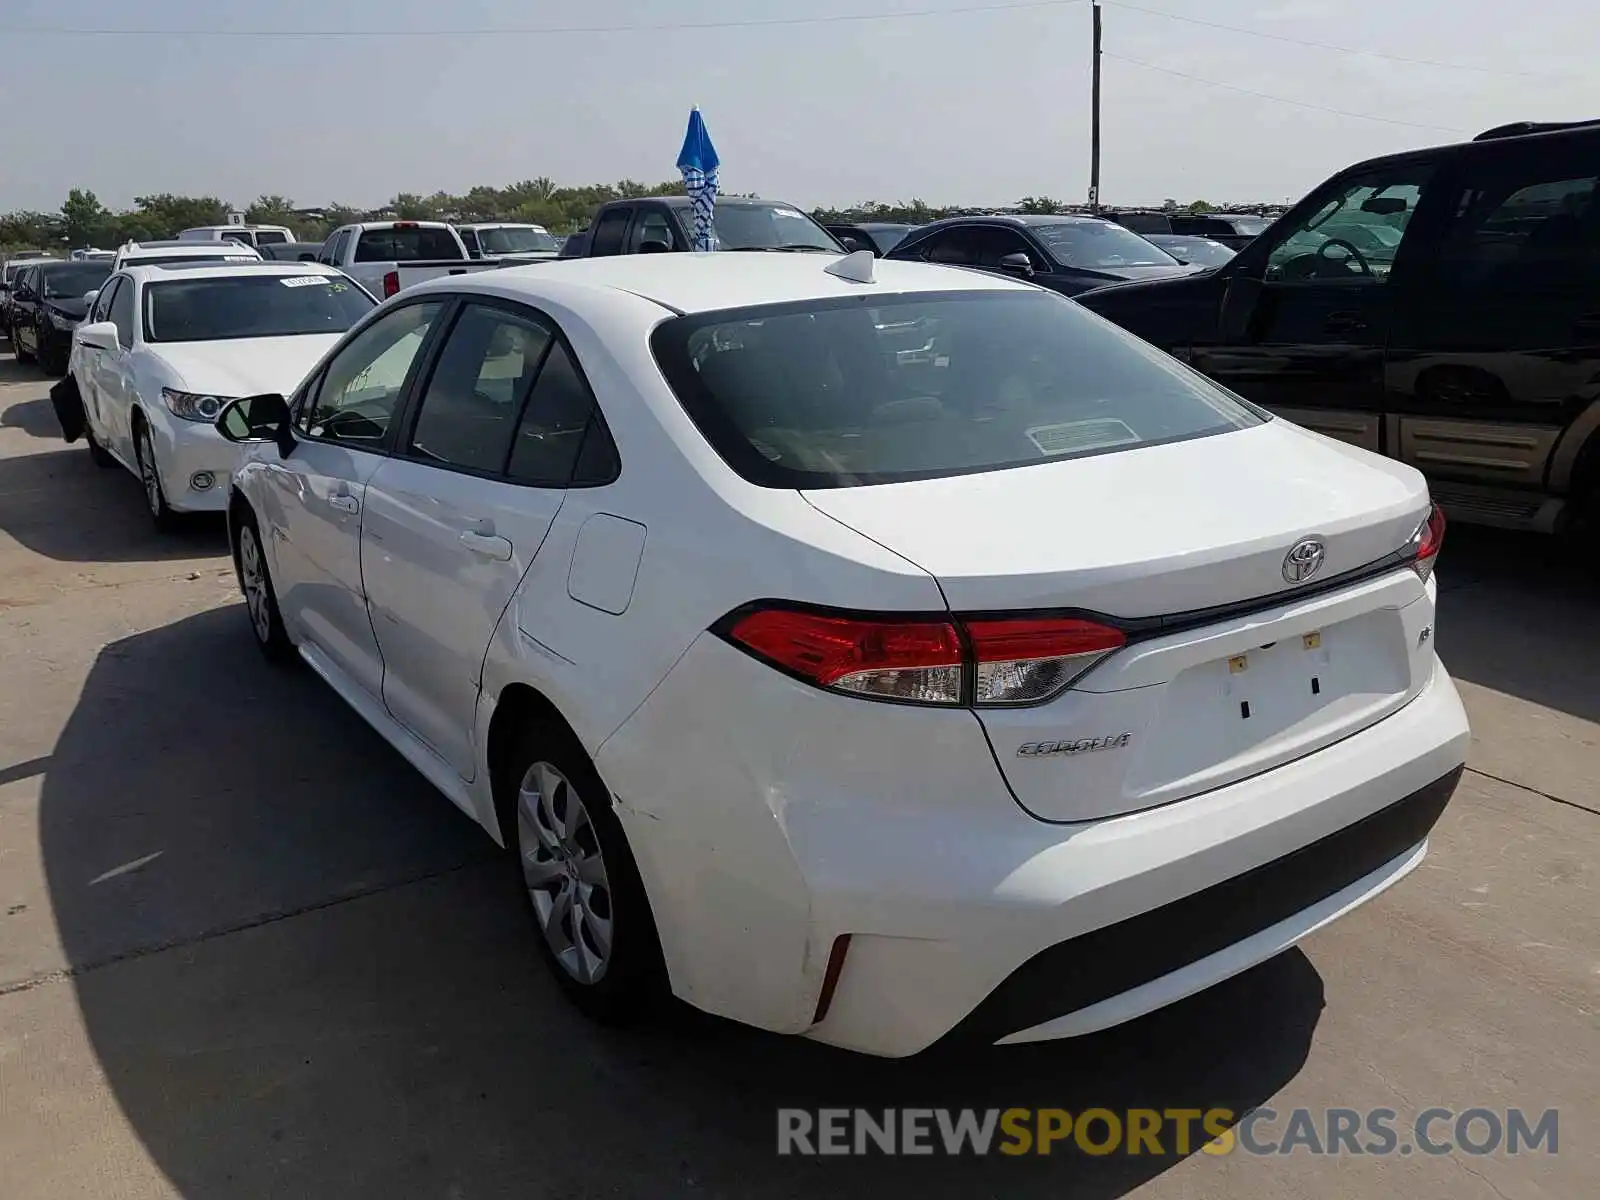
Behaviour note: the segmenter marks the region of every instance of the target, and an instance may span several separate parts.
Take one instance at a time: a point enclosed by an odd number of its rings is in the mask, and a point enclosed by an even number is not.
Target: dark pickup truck
[[[600,206],[587,229],[568,238],[560,252],[561,259],[643,253],[691,251],[693,222],[690,200],[682,195],[612,201]],[[816,251],[842,255],[846,250],[834,236],[795,205],[771,201],[718,196],[714,224],[719,250],[750,251]]]

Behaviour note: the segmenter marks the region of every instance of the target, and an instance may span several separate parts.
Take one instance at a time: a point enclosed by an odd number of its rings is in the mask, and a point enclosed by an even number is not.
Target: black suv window
[[[1383,284],[1388,278],[1432,172],[1427,164],[1411,163],[1340,181],[1324,192],[1308,216],[1283,226],[1267,259],[1266,279],[1273,282]]]
[[[1469,165],[1453,203],[1439,255],[1439,269],[1448,285],[1475,287],[1553,287],[1595,277],[1600,270],[1600,207],[1595,200],[1600,164],[1574,153],[1546,150],[1536,157],[1496,158]]]

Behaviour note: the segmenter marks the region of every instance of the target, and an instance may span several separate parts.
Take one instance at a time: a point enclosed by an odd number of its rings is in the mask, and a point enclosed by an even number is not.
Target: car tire
[[[570,731],[551,721],[536,721],[524,728],[502,758],[498,778],[502,831],[508,848],[512,879],[531,918],[541,955],[560,988],[581,1012],[602,1024],[623,1024],[637,1019],[657,1006],[665,994],[665,973],[658,937],[645,889],[608,791],[589,758]]]
[[[86,420],[84,427],[84,436],[91,460],[96,467],[104,469],[112,468],[119,465],[117,461],[98,441],[95,436],[92,428]]]
[[[148,424],[140,418],[135,423],[134,447],[137,469],[148,510],[157,529],[162,532],[170,532],[176,528],[179,522],[178,514],[172,510],[164,494]]]
[[[280,664],[292,661],[295,655],[294,647],[283,623],[258,523],[252,511],[245,506],[235,521],[233,541],[236,572],[257,647],[268,660]]]

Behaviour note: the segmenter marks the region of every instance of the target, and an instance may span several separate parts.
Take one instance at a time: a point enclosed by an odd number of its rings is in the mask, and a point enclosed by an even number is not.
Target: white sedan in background
[[[1435,653],[1435,565],[1445,530],[1420,473],[1274,419],[1059,295],[1000,277],[861,254],[600,257],[437,280],[404,292],[363,321],[296,392],[229,404],[218,430],[250,446],[235,476],[228,523],[253,635],[269,657],[300,656],[435,785],[507,847],[547,965],[577,1005],[609,1019],[637,1011],[663,982],[691,1005],[758,1026],[883,1055],[909,1055],[946,1036],[992,1043],[1071,1037],[1131,1019],[1270,958],[1415,869],[1462,770],[1469,732],[1458,694]]]
[[[83,401],[89,450],[99,465],[121,464],[140,477],[151,513],[158,526],[171,525],[174,513],[221,510],[226,504],[228,479],[239,452],[216,432],[213,422],[227,399],[293,388],[344,332],[375,306],[372,297],[342,273],[316,264],[180,262],[129,268],[112,275],[99,290],[87,320],[75,330],[71,370]]]

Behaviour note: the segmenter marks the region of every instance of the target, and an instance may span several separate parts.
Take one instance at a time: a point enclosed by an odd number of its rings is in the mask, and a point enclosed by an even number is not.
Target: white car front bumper
[[[706,634],[597,755],[648,890],[675,993],[698,1007],[755,1025],[879,1055],[908,1056],[949,1035],[992,1043],[1078,1035],[1131,1019],[1261,962],[1387,887],[1417,865],[1465,759],[1469,728],[1455,688],[1443,667],[1405,709],[1333,746],[1248,780],[1157,808],[1097,821],[1052,825],[1026,815],[1008,792],[974,714],[852,700],[810,689]],[[818,1019],[825,975],[848,934],[832,1000]]]
[[[186,421],[165,414],[149,421],[158,470],[169,508],[181,512],[221,512],[227,508],[230,476],[240,457],[240,447],[224,440],[211,424]],[[210,480],[209,486],[200,486],[207,476]]]

